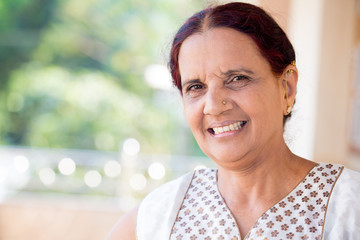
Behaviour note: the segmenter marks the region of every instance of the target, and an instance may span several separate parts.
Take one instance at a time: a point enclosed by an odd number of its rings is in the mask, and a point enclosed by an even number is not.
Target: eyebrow
[[[254,73],[254,72],[248,69],[242,68],[238,68],[240,69],[232,69],[225,72],[222,72],[221,75],[224,76],[229,76],[235,74],[233,73],[245,72],[245,73],[253,75]]]

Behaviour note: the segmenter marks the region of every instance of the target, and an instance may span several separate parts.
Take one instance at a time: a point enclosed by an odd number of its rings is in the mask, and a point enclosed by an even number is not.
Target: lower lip
[[[219,138],[224,137],[233,136],[241,132],[247,125],[247,123],[244,124],[246,125],[243,125],[240,129],[231,131],[229,131],[217,134],[210,134],[214,137]]]

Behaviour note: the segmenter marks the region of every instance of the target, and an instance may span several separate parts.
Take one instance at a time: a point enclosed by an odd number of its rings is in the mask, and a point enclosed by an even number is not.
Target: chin
[[[243,154],[238,150],[230,150],[226,151],[216,152],[213,151],[203,152],[216,163],[219,165],[221,165],[221,163],[233,163],[237,162],[243,158],[244,158],[245,154]]]

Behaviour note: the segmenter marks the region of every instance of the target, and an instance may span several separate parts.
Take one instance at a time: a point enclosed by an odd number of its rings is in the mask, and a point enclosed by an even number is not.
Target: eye
[[[185,92],[197,91],[202,89],[205,87],[201,84],[199,83],[196,83],[188,85],[185,89]]]
[[[206,87],[202,84],[196,83],[190,85],[185,88],[185,94],[191,96],[191,97],[195,97],[201,95],[202,90]]]
[[[245,86],[250,82],[251,78],[245,75],[237,75],[229,79],[228,86],[232,88],[240,88]]]
[[[188,91],[198,90],[203,88],[203,86],[199,84],[195,84],[190,86],[187,88],[187,92]]]
[[[249,80],[249,77],[242,75],[238,75],[236,76],[233,78],[232,78],[231,82],[233,82],[245,80]]]

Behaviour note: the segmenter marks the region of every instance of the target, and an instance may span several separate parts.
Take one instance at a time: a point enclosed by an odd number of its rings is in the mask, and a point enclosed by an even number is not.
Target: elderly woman
[[[230,3],[201,11],[188,19],[175,36],[172,47],[170,65],[173,81],[181,93],[186,118],[200,147],[217,165],[217,169],[197,170],[171,182],[166,184],[148,195],[138,207],[124,216],[114,228],[107,239],[121,239],[158,240],[167,239],[300,239],[360,239],[359,192],[360,174],[335,164],[316,163],[297,156],[290,151],[283,138],[284,125],[290,114],[295,101],[298,72],[296,67],[294,50],[285,33],[271,17],[261,9],[253,5],[242,3]]]

